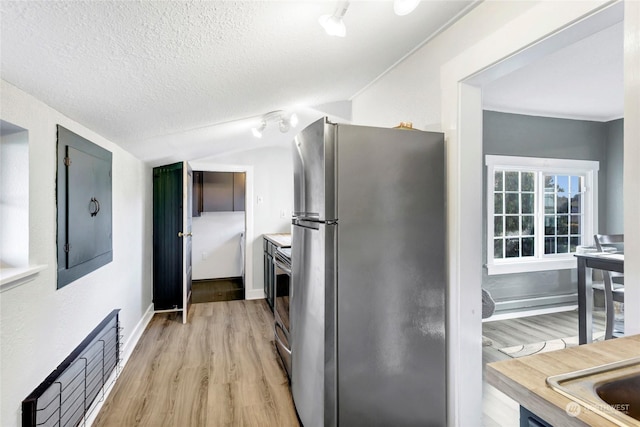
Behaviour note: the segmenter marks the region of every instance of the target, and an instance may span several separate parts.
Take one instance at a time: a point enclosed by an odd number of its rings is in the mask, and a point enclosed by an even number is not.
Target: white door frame
[[[446,135],[447,166],[448,272],[449,293],[448,318],[448,424],[454,426],[476,425],[482,418],[481,275],[482,261],[482,122],[481,84],[494,79],[596,31],[593,26],[607,27],[617,1],[594,1],[590,2],[541,2],[448,62],[441,67],[442,128]],[[626,199],[629,186],[625,186],[625,213],[630,214]],[[625,156],[630,137],[625,132]],[[625,246],[625,257],[630,252]],[[629,177],[625,168],[625,181]],[[517,32],[516,28],[527,28]]]
[[[256,299],[255,295],[253,268],[253,248],[252,244],[254,240],[254,211],[253,207],[254,177],[254,167],[249,165],[239,165],[215,164],[203,161],[190,161],[193,170],[213,172],[244,172],[246,180],[245,185],[245,248],[244,253],[245,299]],[[264,298],[264,293],[261,285],[258,290],[260,294],[259,298]]]

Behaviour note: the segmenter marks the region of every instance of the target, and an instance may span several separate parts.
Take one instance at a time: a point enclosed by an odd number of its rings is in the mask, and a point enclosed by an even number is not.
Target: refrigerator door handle
[[[324,222],[311,221],[303,219],[298,218],[294,218],[292,221],[293,225],[294,225],[306,228],[311,229],[319,230],[321,224],[324,224]]]

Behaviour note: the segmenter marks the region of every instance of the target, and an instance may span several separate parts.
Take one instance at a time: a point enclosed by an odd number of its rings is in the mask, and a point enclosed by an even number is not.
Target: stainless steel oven
[[[291,271],[291,248],[278,248],[274,256],[276,273],[275,277],[274,292],[275,341],[277,350],[282,360],[290,380],[291,378],[291,351],[290,340],[289,299],[292,290]]]

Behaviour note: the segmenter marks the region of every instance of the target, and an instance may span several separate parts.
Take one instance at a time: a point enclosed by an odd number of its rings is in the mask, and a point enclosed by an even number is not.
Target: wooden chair
[[[594,286],[595,289],[602,289],[604,293],[606,318],[605,335],[605,340],[613,337],[615,313],[614,306],[614,301],[624,304],[624,278],[623,274],[609,271],[602,271],[603,279],[603,286]],[[593,236],[598,251],[603,253],[603,246],[608,245],[614,245],[621,246],[624,242],[624,235],[620,234],[614,235],[602,235],[598,234]]]

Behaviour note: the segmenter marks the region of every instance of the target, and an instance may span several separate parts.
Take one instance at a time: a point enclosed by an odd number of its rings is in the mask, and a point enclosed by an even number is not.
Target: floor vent
[[[118,314],[120,310],[114,310],[97,326],[65,360],[22,402],[22,427],[42,426],[47,427],[73,427],[83,424],[95,406],[96,398],[103,399],[105,389],[114,381],[120,369],[120,344],[121,340]]]

